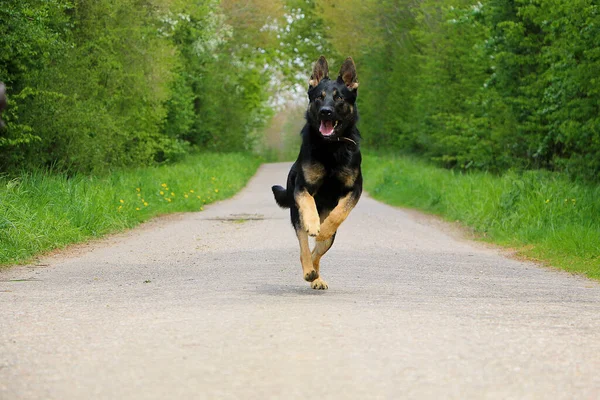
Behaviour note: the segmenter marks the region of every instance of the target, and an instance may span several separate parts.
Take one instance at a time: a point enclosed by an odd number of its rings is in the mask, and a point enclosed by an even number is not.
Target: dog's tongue
[[[325,136],[329,136],[333,134],[334,127],[333,126],[333,121],[330,121],[322,120],[321,123],[319,130],[322,135]]]

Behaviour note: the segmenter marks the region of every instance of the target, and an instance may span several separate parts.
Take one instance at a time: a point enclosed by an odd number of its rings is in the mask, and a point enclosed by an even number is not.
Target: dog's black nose
[[[319,112],[321,117],[331,117],[333,114],[333,108],[331,107],[322,107]]]

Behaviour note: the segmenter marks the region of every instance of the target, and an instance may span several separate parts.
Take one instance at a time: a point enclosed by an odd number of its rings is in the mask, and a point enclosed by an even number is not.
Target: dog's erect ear
[[[344,82],[344,83],[350,90],[354,90],[358,88],[356,69],[353,59],[349,56],[343,63],[339,73],[339,79]]]
[[[328,65],[326,60],[324,56],[321,56],[315,64],[311,78],[309,81],[309,87],[316,87],[322,79],[329,77]]]

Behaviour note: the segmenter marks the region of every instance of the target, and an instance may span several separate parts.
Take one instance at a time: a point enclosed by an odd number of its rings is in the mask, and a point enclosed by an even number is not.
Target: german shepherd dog
[[[352,58],[347,58],[340,69],[339,76],[334,80],[329,79],[328,63],[322,55],[314,66],[308,89],[309,104],[306,114],[306,123],[301,133],[302,143],[299,155],[288,174],[286,190],[280,186],[273,186],[272,190],[277,204],[283,208],[290,208],[291,220],[300,244],[300,259],[302,266],[304,279],[311,283],[312,289],[323,290],[328,289],[328,285],[320,275],[320,259],[332,246],[338,228],[359,200],[362,192],[361,156],[359,148],[360,135],[356,126],[358,115],[356,104],[358,84],[355,65]],[[308,235],[316,238],[316,243],[312,253],[309,247]]]

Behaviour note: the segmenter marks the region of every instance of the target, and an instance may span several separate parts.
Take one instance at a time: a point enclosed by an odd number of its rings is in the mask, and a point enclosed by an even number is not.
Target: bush
[[[600,81],[596,76],[600,63],[600,53],[597,44],[600,39],[600,7],[590,0],[563,1],[557,0],[484,0],[477,2],[459,0],[387,1],[369,3],[372,21],[364,21],[364,13],[356,17],[355,26],[364,26],[357,60],[363,91],[359,97],[364,135],[368,144],[420,154],[447,167],[463,169],[477,168],[494,171],[503,171],[509,168],[541,168],[566,171],[572,176],[595,180],[600,179],[600,122],[597,105],[600,101]],[[348,9],[361,6],[355,0]],[[341,37],[337,44],[345,45]]]
[[[232,30],[216,0],[167,2],[162,0],[140,1],[84,0],[6,0],[0,6],[0,47],[9,51],[0,53],[0,79],[7,83],[10,106],[6,114],[7,129],[0,133],[0,171],[13,172],[25,168],[51,167],[63,171],[98,172],[108,169],[173,161],[195,148],[233,151],[250,149],[253,133],[268,117],[264,72],[257,72],[252,60],[259,52],[251,52],[246,63],[238,59],[243,43],[232,41]]]

